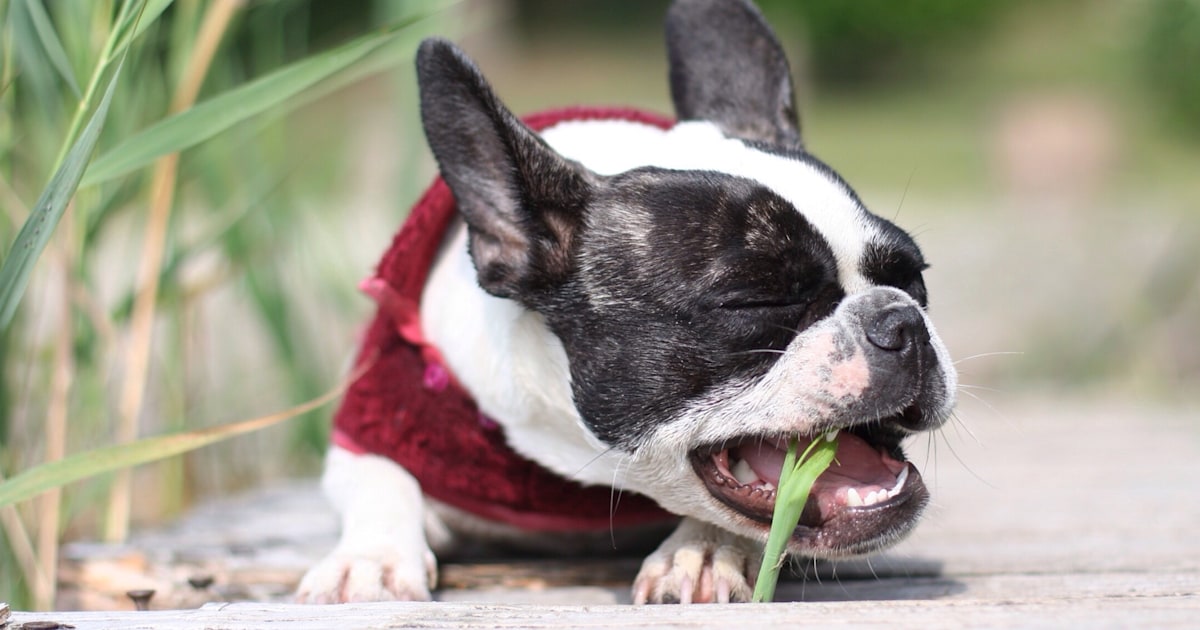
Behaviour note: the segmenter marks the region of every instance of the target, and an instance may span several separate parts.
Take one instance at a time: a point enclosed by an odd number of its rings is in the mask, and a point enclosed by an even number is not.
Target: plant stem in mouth
[[[812,487],[816,480],[833,462],[837,449],[836,430],[813,439],[801,455],[797,458],[798,440],[792,439],[783,464],[776,493],[776,498],[770,531],[752,598],[752,602],[769,602],[773,599],[787,543],[798,524]]]

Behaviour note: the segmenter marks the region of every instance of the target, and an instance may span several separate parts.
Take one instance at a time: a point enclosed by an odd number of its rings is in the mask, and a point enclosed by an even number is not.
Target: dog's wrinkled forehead
[[[647,166],[616,176],[611,187],[597,200],[578,254],[582,281],[588,284],[587,297],[595,306],[621,299],[656,302],[673,311],[684,312],[692,307],[722,308],[736,304],[779,304],[801,298],[814,287],[839,287],[837,256],[814,227],[786,199],[756,182],[714,171],[676,171]]]
[[[786,218],[785,208],[801,217],[803,237],[825,243],[836,266],[837,282],[849,293],[860,291],[875,283],[864,274],[864,262],[874,250],[899,247],[916,250],[905,234],[867,212],[855,194],[835,172],[801,150],[784,151],[727,137],[713,125],[701,122],[682,123],[666,132],[636,124],[611,122],[566,124],[547,131],[545,137],[556,150],[600,174],[617,174],[649,166],[674,172],[676,177],[659,176],[660,183],[643,173],[633,188],[646,201],[651,194],[659,208],[667,208],[653,220],[638,209],[657,207],[647,203],[634,203],[630,211],[609,217],[593,217],[593,228],[629,231],[633,237],[654,227],[661,230],[664,222],[681,230],[679,242],[695,246],[706,232],[747,238],[795,240],[800,235],[783,228],[800,224]],[[684,222],[689,210],[723,208],[725,212],[696,216],[693,223]],[[733,225],[713,218],[735,214],[744,216],[745,225]],[[745,199],[759,199],[759,204],[733,205],[740,194]],[[739,193],[749,187],[759,189],[755,196]],[[601,221],[617,225],[596,226]],[[775,201],[768,203],[761,201],[769,196]],[[691,197],[687,204],[678,200]]]

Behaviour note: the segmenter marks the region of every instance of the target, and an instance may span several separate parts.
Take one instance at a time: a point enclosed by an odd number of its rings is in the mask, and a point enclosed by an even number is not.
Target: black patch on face
[[[845,295],[838,282],[836,260],[827,243],[790,203],[757,183],[724,174],[643,168],[617,176],[599,187],[584,232],[579,234],[575,273],[554,299],[541,305],[550,327],[562,340],[570,359],[575,403],[594,435],[611,444],[632,451],[647,433],[717,385],[765,375],[797,333],[830,314]]]
[[[875,285],[894,287],[906,292],[924,308],[928,306],[928,296],[921,272],[928,268],[918,247],[908,234],[893,224],[877,217],[873,217],[882,235],[880,239],[868,244],[860,263],[860,272]]]
[[[892,223],[867,211],[855,191],[836,171],[819,159],[800,148],[755,141],[742,141],[746,145],[759,150],[802,162],[814,168],[842,188],[862,210],[863,214],[880,232],[880,239],[867,244],[859,268],[864,277],[876,285],[895,287],[908,293],[923,307],[927,306],[928,297],[921,273],[928,267],[918,247],[909,234]]]

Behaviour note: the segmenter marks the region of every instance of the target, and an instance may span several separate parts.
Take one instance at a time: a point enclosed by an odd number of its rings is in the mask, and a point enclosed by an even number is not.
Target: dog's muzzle
[[[694,471],[712,496],[736,513],[737,519],[765,533],[771,523],[779,475],[789,442],[797,440],[800,450],[826,431],[839,430],[839,443],[834,464],[817,479],[792,539],[792,551],[818,557],[841,557],[874,551],[891,543],[912,529],[929,496],[917,468],[905,460],[900,441],[914,432],[935,429],[945,422],[952,405],[955,378],[944,349],[921,308],[908,294],[889,288],[878,288],[846,298],[829,323],[837,330],[835,347],[843,349],[827,356],[829,370],[865,358],[869,379],[865,387],[836,399],[820,417],[805,418],[793,426],[811,426],[809,434],[750,434],[692,450],[690,458]]]

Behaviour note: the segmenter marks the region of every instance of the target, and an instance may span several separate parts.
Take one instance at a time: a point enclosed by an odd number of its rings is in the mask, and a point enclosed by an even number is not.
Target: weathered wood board
[[[466,603],[396,603],[317,606],[251,604],[210,604],[198,610],[131,613],[64,613],[40,616],[74,626],[78,630],[102,629],[217,630],[243,628],[275,628],[325,630],[332,628],[382,629],[387,628],[726,628],[863,627],[867,626],[918,627],[925,629],[1016,628],[1195,627],[1198,609],[1195,597],[1181,597],[1148,605],[1142,602],[1101,597],[1085,598],[1060,598],[1051,596],[1004,600],[980,600],[974,599],[921,601],[782,603],[750,607],[736,604],[688,607],[641,607],[610,605],[584,606]]]
[[[1102,401],[1049,403],[1045,399],[998,404],[996,411],[968,403],[942,432],[908,447],[934,494],[934,504],[916,534],[886,555],[872,559],[800,568],[810,579],[782,583],[777,597],[791,602],[759,606],[631,607],[627,588],[639,565],[636,558],[566,561],[529,559],[443,565],[439,602],[306,607],[285,603],[304,569],[334,544],[336,524],[312,482],[284,486],[203,506],[169,529],[142,533],[125,548],[77,545],[65,549],[63,605],[76,609],[125,608],[125,612],[13,613],[10,628],[29,622],[59,621],[80,628],[213,628],[564,627],[722,627],[750,623],[757,628],[805,623],[853,626],[901,625],[934,628],[995,627],[1200,627],[1200,408],[1183,406],[1160,408]],[[150,608],[188,608],[133,613],[124,592],[136,588],[157,589]],[[204,605],[215,600],[240,600],[246,603]]]

